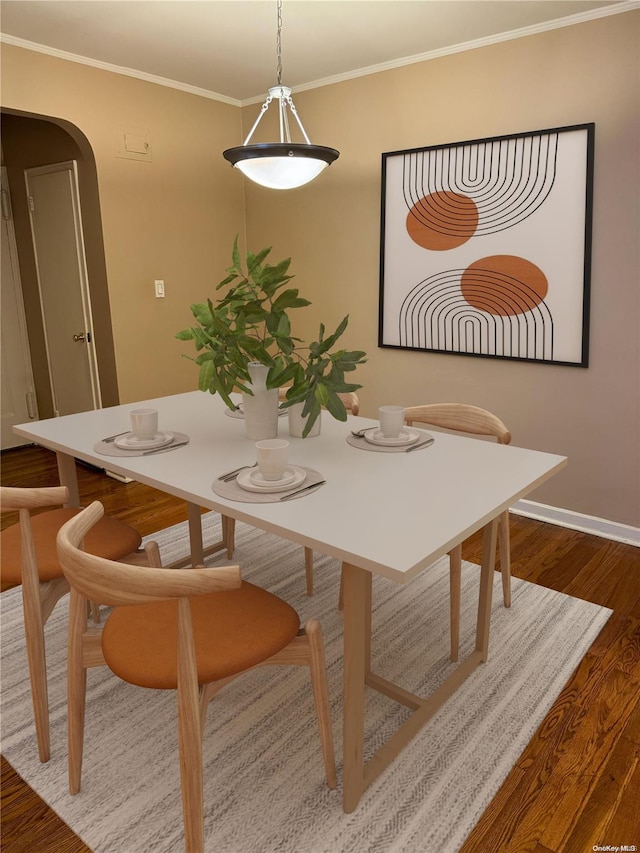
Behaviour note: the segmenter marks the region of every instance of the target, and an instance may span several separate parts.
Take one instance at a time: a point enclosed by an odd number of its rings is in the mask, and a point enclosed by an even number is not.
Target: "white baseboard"
[[[573,511],[526,500],[520,500],[514,506],[510,507],[510,511],[523,516],[564,527],[577,530],[605,538],[640,547],[640,528],[635,527],[583,514]]]

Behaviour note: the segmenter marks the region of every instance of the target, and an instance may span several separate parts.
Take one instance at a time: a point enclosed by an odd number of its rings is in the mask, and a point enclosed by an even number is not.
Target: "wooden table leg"
[[[69,488],[70,498],[69,503],[65,506],[76,507],[80,506],[79,493],[75,457],[60,452],[56,452],[57,464],[60,484]]]
[[[371,573],[345,563],[342,568],[344,587],[344,735],[343,764],[343,808],[346,813],[352,812],[357,806],[364,788],[364,714],[365,680],[369,667],[371,620]]]
[[[483,532],[483,546],[476,634],[476,650],[481,652],[482,661],[486,662],[488,658],[490,624],[496,550],[496,539],[498,519],[494,520],[486,525]]]
[[[190,502],[187,504],[188,510],[189,538],[190,542],[191,563],[193,567],[204,564],[204,555],[202,533],[202,524],[200,507]]]

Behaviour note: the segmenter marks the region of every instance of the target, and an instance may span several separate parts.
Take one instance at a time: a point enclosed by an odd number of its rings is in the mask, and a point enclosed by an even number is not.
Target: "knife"
[[[290,493],[279,498],[280,501],[287,500],[296,496],[306,491],[317,487],[323,485],[326,481],[322,480],[306,486]]]
[[[171,445],[154,449],[145,451],[141,454],[142,456],[149,455],[157,453],[169,451],[187,444],[189,443],[189,439],[180,441],[172,444]]]
[[[116,438],[121,437],[119,436],[127,435],[129,431],[125,431],[114,435],[103,438],[102,441],[104,443],[110,443],[114,442]]]
[[[410,452],[433,444],[435,439],[433,437],[416,444],[414,444],[407,448],[404,452]]]

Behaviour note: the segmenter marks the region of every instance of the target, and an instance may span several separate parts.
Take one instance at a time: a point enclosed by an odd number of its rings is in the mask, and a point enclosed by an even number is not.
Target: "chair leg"
[[[510,548],[509,517],[509,511],[507,510],[499,517],[498,531],[500,562],[502,577],[503,597],[505,607],[509,608],[511,605],[511,571]]]
[[[28,574],[24,573],[22,586],[24,622],[28,663],[35,725],[40,762],[47,762],[50,757],[50,741],[45,644],[39,583],[33,584]]]
[[[203,737],[206,724],[206,716],[209,703],[213,700],[220,690],[229,683],[237,678],[239,674],[214,682],[203,685],[200,691],[199,701],[201,728],[201,734]]]
[[[68,661],[68,734],[69,790],[72,795],[80,792],[83,748],[86,684],[86,670],[83,664],[83,647],[82,639],[87,623],[87,600],[72,589],[70,599]]]
[[[227,550],[227,558],[231,560],[235,546],[235,526],[236,520],[231,517],[227,517],[223,515],[221,519],[222,525],[222,538]]]
[[[451,661],[458,662],[459,646],[460,608],[461,586],[461,573],[462,551],[461,546],[459,545],[449,553],[450,563],[450,645]]]
[[[305,632],[309,640],[310,654],[310,670],[322,749],[327,784],[330,789],[335,788],[337,783],[330,712],[326,676],[326,669],[321,625],[316,619],[310,619],[305,626]]]
[[[306,586],[306,592],[308,596],[313,596],[313,581],[314,559],[313,549],[306,547],[304,548],[305,562]]]
[[[203,774],[200,697],[195,660],[195,651],[190,612],[189,599],[183,598],[178,601],[179,615],[178,640],[178,731],[185,845],[186,853],[204,853]]]

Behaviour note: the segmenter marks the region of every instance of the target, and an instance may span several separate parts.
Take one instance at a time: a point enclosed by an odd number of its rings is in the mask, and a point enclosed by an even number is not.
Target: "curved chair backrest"
[[[338,392],[337,396],[341,399],[347,411],[352,413],[355,416],[359,414],[359,398],[355,392]],[[286,399],[286,395],[290,386],[283,386],[278,389],[279,395],[279,400],[282,401]]]
[[[66,486],[37,488],[23,488],[2,486],[0,490],[0,507],[2,512],[24,509],[31,510],[51,506],[61,506],[69,501],[69,492]]]
[[[239,566],[212,568],[182,569],[161,569],[115,562],[86,553],[80,549],[80,545],[87,532],[104,514],[104,507],[96,501],[62,526],[58,534],[57,543],[59,559],[70,586],[86,598],[101,604],[115,606],[148,603],[153,601],[189,597],[221,590],[235,589],[241,585]]]
[[[338,396],[342,401],[346,409],[352,413],[355,416],[359,414],[359,398],[355,392],[339,392]]]
[[[458,403],[438,403],[414,406],[405,408],[405,421],[409,426],[416,422],[475,435],[494,436],[499,443],[508,445],[511,441],[511,435],[505,424],[496,416],[484,409],[476,406]]]
[[[61,506],[69,501],[69,489],[63,486],[36,488],[5,487],[0,487],[0,512],[5,513],[18,510],[19,517],[21,568],[22,583],[28,583],[34,592],[39,582],[38,565],[31,518],[31,512],[35,510]]]

